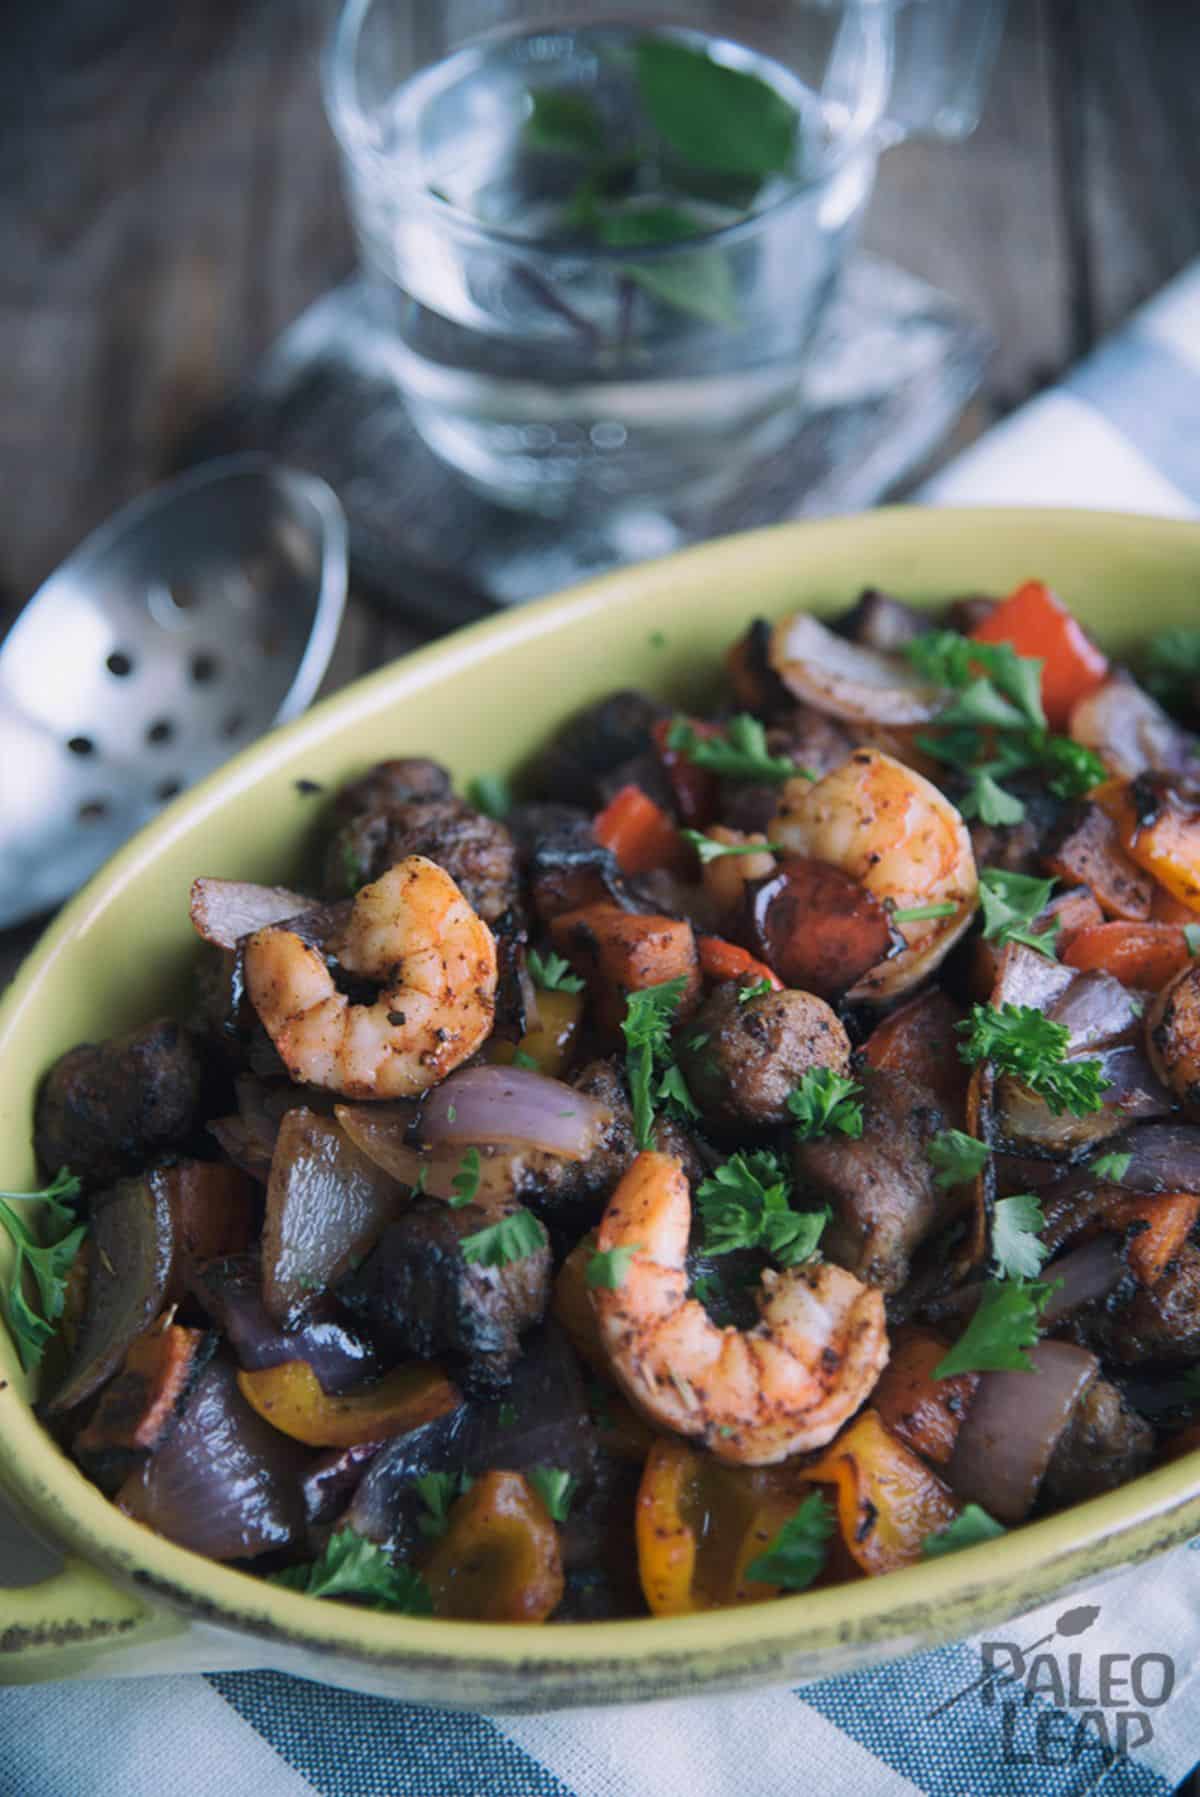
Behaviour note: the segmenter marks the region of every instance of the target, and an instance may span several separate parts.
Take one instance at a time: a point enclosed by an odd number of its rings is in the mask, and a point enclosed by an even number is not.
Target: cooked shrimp
[[[416,1095],[441,1080],[479,1048],[492,1028],[497,974],[496,947],[488,926],[476,915],[449,874],[427,858],[413,854],[357,893],[344,932],[325,946],[341,968],[380,987],[375,1003],[354,1003],[339,990],[324,955],[285,927],[273,926],[254,933],[245,944],[244,965],[248,996],[292,1078],[351,1097],[389,1099]]]
[[[599,1250],[634,1250],[619,1286],[590,1291],[612,1375],[651,1422],[703,1441],[718,1458],[736,1464],[770,1464],[825,1444],[866,1399],[889,1356],[882,1295],[839,1267],[823,1264],[763,1272],[759,1323],[747,1332],[715,1325],[699,1301],[687,1297],[686,1256],[692,1207],[682,1165],[675,1157],[643,1151],[621,1179],[608,1204],[598,1235]]]
[[[790,851],[838,866],[881,900],[889,900],[897,910],[947,903],[955,906],[952,915],[896,923],[907,947],[868,971],[846,996],[854,1002],[891,1002],[926,978],[968,927],[977,905],[978,881],[969,835],[961,816],[945,796],[925,778],[878,749],[861,748],[819,781],[789,780],[781,791],[781,809],[769,829],[770,840]]]

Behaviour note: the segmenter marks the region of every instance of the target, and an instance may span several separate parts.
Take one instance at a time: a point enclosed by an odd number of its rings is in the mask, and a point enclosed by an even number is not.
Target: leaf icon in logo
[[[1056,1633],[1062,1636],[1071,1637],[1081,1634],[1093,1625],[1100,1613],[1099,1605],[1084,1605],[1072,1609],[1062,1614],[1056,1621]]]

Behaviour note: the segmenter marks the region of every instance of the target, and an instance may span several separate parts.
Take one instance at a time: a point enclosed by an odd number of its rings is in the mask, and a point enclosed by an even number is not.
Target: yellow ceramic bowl
[[[750,617],[806,606],[821,614],[841,609],[868,583],[918,602],[1007,587],[1028,576],[1047,577],[1106,645],[1124,651],[1153,629],[1198,620],[1200,526],[1079,513],[894,510],[729,539],[610,577],[459,634],[369,677],[251,749],[178,802],[129,845],[62,914],[31,957],[0,1009],[0,1187],[20,1189],[32,1183],[31,1107],[39,1076],[64,1049],[142,1021],[182,991],[193,949],[187,916],[188,885],[195,874],[294,880],[321,802],[296,791],[301,777],[333,786],[383,755],[432,752],[463,778],[482,771],[514,771],[576,707],[621,684],[640,684],[682,703],[712,690],[719,656]],[[208,1664],[268,1664],[345,1684],[454,1707],[532,1708],[644,1698],[838,1672],[964,1634],[1200,1532],[1200,1455],[1180,1460],[1117,1491],[980,1547],[893,1575],[752,1607],[678,1619],[522,1628],[406,1619],[304,1598],[170,1545],[118,1514],[39,1428],[13,1348],[0,1331],[0,1484],[41,1531],[67,1551],[66,1571],[25,1591],[0,1591],[0,1678],[35,1679],[137,1663],[163,1670]]]

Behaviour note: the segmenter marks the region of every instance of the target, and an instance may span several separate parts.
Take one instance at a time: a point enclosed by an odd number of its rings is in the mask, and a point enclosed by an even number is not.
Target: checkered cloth
[[[1089,1593],[1045,1607],[980,1639],[793,1690],[514,1718],[451,1714],[340,1690],[266,1670],[171,1676],[95,1679],[0,1692],[0,1797],[158,1797],[177,1790],[189,1797],[651,1797],[897,1797],[918,1792],[934,1797],[1165,1797],[1200,1759],[1200,1697],[1194,1665],[1200,1640],[1199,1540],[1143,1568],[1121,1573]],[[929,484],[921,497],[941,504],[1038,501],[1186,516],[1200,509],[1200,265],[1182,276],[1059,387],[1025,407]]]

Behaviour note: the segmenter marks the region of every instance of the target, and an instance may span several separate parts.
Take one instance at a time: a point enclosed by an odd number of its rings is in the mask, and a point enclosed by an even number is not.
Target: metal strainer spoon
[[[347,583],[346,526],[341,506],[325,482],[252,454],[208,462],[141,497],[96,530],[32,597],[0,648],[0,929],[34,916],[59,903],[169,800],[271,726],[304,710],[321,682],[339,630]]]

